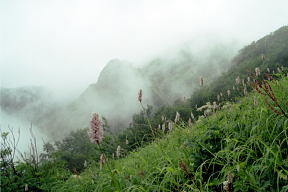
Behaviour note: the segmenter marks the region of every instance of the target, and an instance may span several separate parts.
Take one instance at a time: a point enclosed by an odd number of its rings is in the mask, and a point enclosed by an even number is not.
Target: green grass
[[[127,157],[116,160],[109,160],[102,170],[99,170],[98,162],[91,166],[84,171],[79,178],[71,178],[63,185],[56,186],[52,191],[114,191],[205,191],[223,191],[222,183],[226,180],[228,174],[234,174],[233,183],[234,191],[272,191],[283,192],[288,191],[288,121],[286,117],[275,114],[264,102],[265,97],[254,92],[249,95],[227,109],[219,111],[208,118],[202,119],[189,128],[184,124],[179,125],[168,135],[137,151],[130,153]],[[284,110],[288,113],[288,77],[282,80],[271,83],[276,96]],[[257,105],[253,105],[254,95],[257,99]]]

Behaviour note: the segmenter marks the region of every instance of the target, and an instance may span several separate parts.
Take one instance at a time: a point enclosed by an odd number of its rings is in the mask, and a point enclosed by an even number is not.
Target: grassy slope
[[[241,99],[238,103],[216,113],[208,118],[200,120],[190,128],[184,125],[180,125],[164,138],[158,140],[123,159],[109,161],[106,165],[103,170],[99,170],[98,165],[91,166],[82,174],[80,178],[71,178],[63,185],[57,186],[52,190],[65,191],[184,191],[222,191],[222,182],[225,181],[228,173],[232,173],[234,177],[233,181],[234,191],[288,191],[288,119],[282,116],[277,115],[270,110],[264,102],[264,96],[261,96],[257,93],[253,93],[247,97]],[[288,100],[288,77],[280,81],[272,83],[275,92],[287,112],[288,110],[287,102]],[[257,105],[253,104],[254,94],[257,98]],[[186,165],[187,171],[184,170]]]
[[[277,67],[282,67],[280,66],[288,67],[288,26],[283,26],[274,32],[260,39],[241,49],[238,54],[234,57],[232,61],[232,65],[225,74],[224,73],[210,84],[204,87],[198,91],[195,91],[190,99],[191,106],[199,105],[197,106],[204,105],[208,101],[217,101],[217,95],[221,92],[226,96],[227,89],[231,89],[231,96],[239,96],[239,92],[235,92],[232,90],[232,86],[238,87],[234,83],[237,76],[238,76],[247,83],[247,77],[250,76],[251,78],[251,73],[254,72],[256,67],[260,67],[261,73],[266,73],[267,68],[270,68],[271,72],[275,70],[277,73]],[[243,86],[242,88],[240,84],[240,90],[243,90]],[[228,100],[227,96],[224,100]]]

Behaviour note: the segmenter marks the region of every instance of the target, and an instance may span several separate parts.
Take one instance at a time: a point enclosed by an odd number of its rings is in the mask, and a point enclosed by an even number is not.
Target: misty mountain
[[[141,108],[137,100],[137,94],[140,88],[143,90],[143,101],[144,105],[151,104],[154,108],[165,105],[171,105],[177,100],[183,100],[191,97],[191,95],[203,94],[203,98],[211,92],[230,89],[236,75],[240,75],[247,74],[247,69],[253,71],[255,67],[265,68],[280,65],[287,66],[288,27],[286,26],[243,48],[236,54],[237,46],[212,42],[204,42],[202,41],[191,43],[172,55],[166,55],[155,59],[141,67],[136,67],[128,62],[116,59],[110,61],[101,72],[97,82],[88,86],[86,90],[75,100],[67,105],[62,104],[54,105],[44,95],[49,95],[38,89],[31,91],[17,90],[17,93],[4,88],[1,92],[2,96],[1,107],[5,111],[10,112],[16,112],[30,118],[33,123],[47,134],[56,139],[61,137],[73,130],[81,128],[88,127],[91,114],[94,112],[100,113],[103,117],[107,118],[111,131],[118,131],[127,128],[132,120],[133,114],[140,112]],[[199,80],[202,76],[205,85],[212,85],[200,91]]]
[[[0,88],[0,101],[1,111],[5,112],[7,115],[11,115],[15,117],[22,118],[26,120],[31,121],[35,120],[35,116],[43,116],[54,104],[51,98],[51,92],[43,87],[33,86],[28,87],[10,88]]]
[[[87,89],[74,101],[69,105],[53,115],[55,123],[49,125],[61,126],[61,130],[64,126],[64,132],[68,132],[72,129],[87,127],[89,124],[90,117],[93,112],[97,112],[107,119],[110,127],[112,131],[120,130],[126,127],[129,123],[133,114],[139,110],[139,105],[137,102],[137,93],[140,88],[144,89],[149,86],[142,78],[139,70],[131,65],[119,60],[111,60],[101,72],[99,77],[97,83],[89,85]],[[48,125],[50,122],[48,119]]]
[[[227,69],[229,62],[235,51],[231,46],[216,45],[200,50],[197,54],[193,52],[194,46],[184,48],[170,59],[158,58],[141,67],[135,67],[130,63],[116,59],[109,62],[101,72],[97,82],[91,85],[73,102],[69,106],[50,114],[48,119],[41,121],[41,127],[50,126],[49,130],[57,130],[57,134],[61,130],[65,134],[74,129],[85,127],[89,125],[90,116],[94,112],[98,112],[107,119],[111,131],[115,132],[127,128],[132,120],[133,114],[140,112],[141,108],[137,100],[137,94],[140,88],[143,90],[143,101],[144,105],[148,104],[157,107],[164,105],[171,105],[176,100],[187,98],[199,87],[199,78],[204,75],[206,83],[214,79]]]
[[[67,134],[72,130],[88,127],[91,113],[96,112],[100,113],[103,117],[107,118],[111,131],[117,131],[125,129],[132,120],[133,114],[138,113],[141,109],[137,99],[137,94],[140,88],[143,90],[143,101],[144,105],[150,104],[156,107],[173,104],[175,100],[182,100],[189,97],[195,90],[199,88],[199,78],[205,75],[205,83],[214,79],[227,69],[229,62],[236,51],[237,47],[230,44],[226,45],[218,43],[205,42],[201,41],[183,47],[177,54],[157,58],[141,67],[136,67],[128,62],[116,59],[110,61],[101,72],[96,83],[89,85],[85,91],[74,101],[67,105],[61,104],[54,105],[45,95],[50,95],[37,89],[23,93],[19,90],[17,93],[9,92],[8,89],[3,91],[4,100],[1,104],[5,112],[12,111],[22,114],[38,127],[47,134],[54,138]],[[21,98],[28,94],[36,96],[29,99],[17,100],[16,105],[8,104],[15,102],[11,99],[16,95]],[[7,104],[12,109],[6,108]]]
[[[156,59],[143,68],[143,73],[151,85],[153,106],[170,105],[177,100],[182,100],[191,96],[191,94],[200,88],[200,78],[202,77],[205,83],[208,84],[214,81],[214,79],[218,77],[229,68],[231,59],[236,53],[236,46],[216,44],[211,43],[210,45],[205,44],[205,48],[198,45],[196,46],[187,47],[179,51],[177,55],[171,59]]]
[[[235,83],[235,80],[238,76],[242,82],[247,83],[248,79],[247,78],[248,76],[253,77],[253,74],[255,74],[255,67],[259,68],[262,74],[266,73],[273,74],[281,71],[283,67],[288,67],[288,26],[284,26],[271,33],[256,41],[255,41],[239,50],[239,52],[231,61],[231,67],[229,67],[227,71],[213,81],[210,85],[205,87],[198,91],[193,93],[191,99],[191,103],[200,105],[212,100],[217,101],[217,94],[223,93],[225,94],[227,90],[232,90]]]
[[[15,112],[24,108],[36,102],[38,102],[42,100],[44,93],[45,95],[45,90],[41,87],[23,87],[19,88],[1,88],[0,92],[1,96],[0,104],[2,108],[2,110],[4,110],[7,112]]]

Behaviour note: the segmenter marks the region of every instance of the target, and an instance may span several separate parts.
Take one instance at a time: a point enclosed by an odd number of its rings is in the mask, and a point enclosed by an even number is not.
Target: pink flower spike
[[[96,113],[95,112],[92,116],[92,120],[90,122],[90,129],[88,131],[88,135],[90,139],[91,142],[96,144],[100,144],[102,141],[104,132],[103,128],[103,124],[101,120],[100,119],[99,115]]]

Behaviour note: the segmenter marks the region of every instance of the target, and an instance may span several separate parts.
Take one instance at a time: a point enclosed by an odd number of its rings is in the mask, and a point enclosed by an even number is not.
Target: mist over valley
[[[0,6],[0,191],[73,191],[78,192],[97,191],[101,192],[128,191],[278,191],[287,191],[288,165],[288,102],[288,16],[286,0],[273,1],[183,0],[121,0],[64,0],[60,1],[30,0],[2,0]]]

